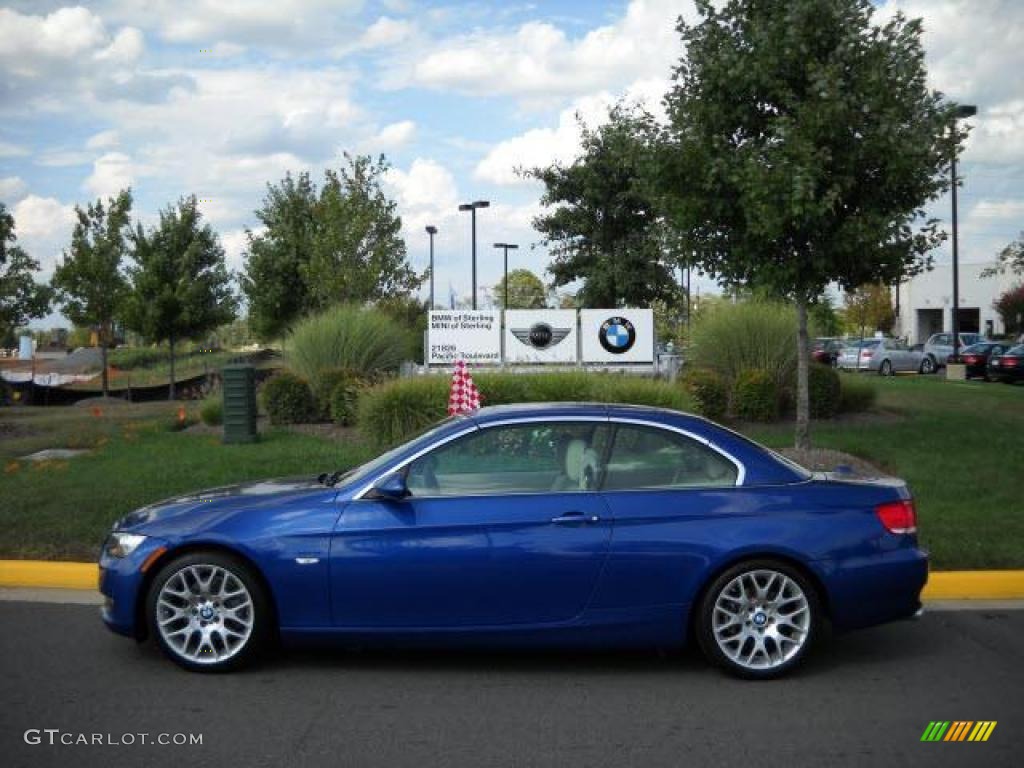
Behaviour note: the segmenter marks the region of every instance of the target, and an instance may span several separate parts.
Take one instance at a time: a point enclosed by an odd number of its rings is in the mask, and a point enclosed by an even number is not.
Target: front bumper
[[[158,549],[167,545],[164,540],[148,537],[132,554],[124,558],[112,558],[104,552],[99,560],[99,590],[105,599],[101,611],[101,616],[104,622],[111,631],[126,636],[134,637],[140,635],[137,617],[137,608],[139,604],[140,590],[145,581],[145,573],[140,569],[144,562]]]

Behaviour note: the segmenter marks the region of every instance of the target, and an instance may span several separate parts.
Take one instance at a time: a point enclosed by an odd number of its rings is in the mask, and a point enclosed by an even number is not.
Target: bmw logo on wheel
[[[636,331],[633,324],[626,317],[614,316],[605,321],[601,326],[599,332],[599,340],[602,347],[608,352],[614,354],[621,354],[630,350],[636,341]]]

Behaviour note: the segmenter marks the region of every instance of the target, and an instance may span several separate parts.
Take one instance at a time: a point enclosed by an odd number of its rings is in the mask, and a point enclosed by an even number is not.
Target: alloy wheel
[[[157,628],[166,647],[187,662],[202,665],[220,664],[240,653],[249,641],[253,631],[255,620],[253,599],[240,577],[221,565],[200,563],[184,566],[170,575],[162,585],[156,599],[155,619]]]
[[[810,603],[802,588],[786,574],[770,569],[745,571],[729,581],[717,596],[713,609],[712,630],[715,642],[727,659],[744,670],[757,671],[771,670],[782,666],[795,657],[807,642],[811,629],[812,618]]]

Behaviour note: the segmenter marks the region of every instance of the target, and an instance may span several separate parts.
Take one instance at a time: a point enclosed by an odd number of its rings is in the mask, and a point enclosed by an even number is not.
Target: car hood
[[[177,496],[148,505],[130,513],[116,522],[115,529],[148,533],[156,535],[172,530],[183,532],[196,529],[234,515],[293,503],[331,501],[337,494],[337,489],[322,484],[316,477],[306,476],[278,478],[224,486]]]

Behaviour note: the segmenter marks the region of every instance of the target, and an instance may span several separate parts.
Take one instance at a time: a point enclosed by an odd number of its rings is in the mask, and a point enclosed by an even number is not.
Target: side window
[[[560,491],[579,491],[595,489],[600,476],[600,462],[606,451],[610,430],[605,422],[552,422],[548,423],[531,423],[485,428],[443,446],[421,457],[408,466],[407,485],[412,497],[495,495]]]
[[[613,444],[605,474],[604,490],[621,490],[645,488],[677,488],[730,486],[735,484],[738,469],[732,462],[717,452],[694,440],[683,435],[655,428],[621,425],[616,428]]]

